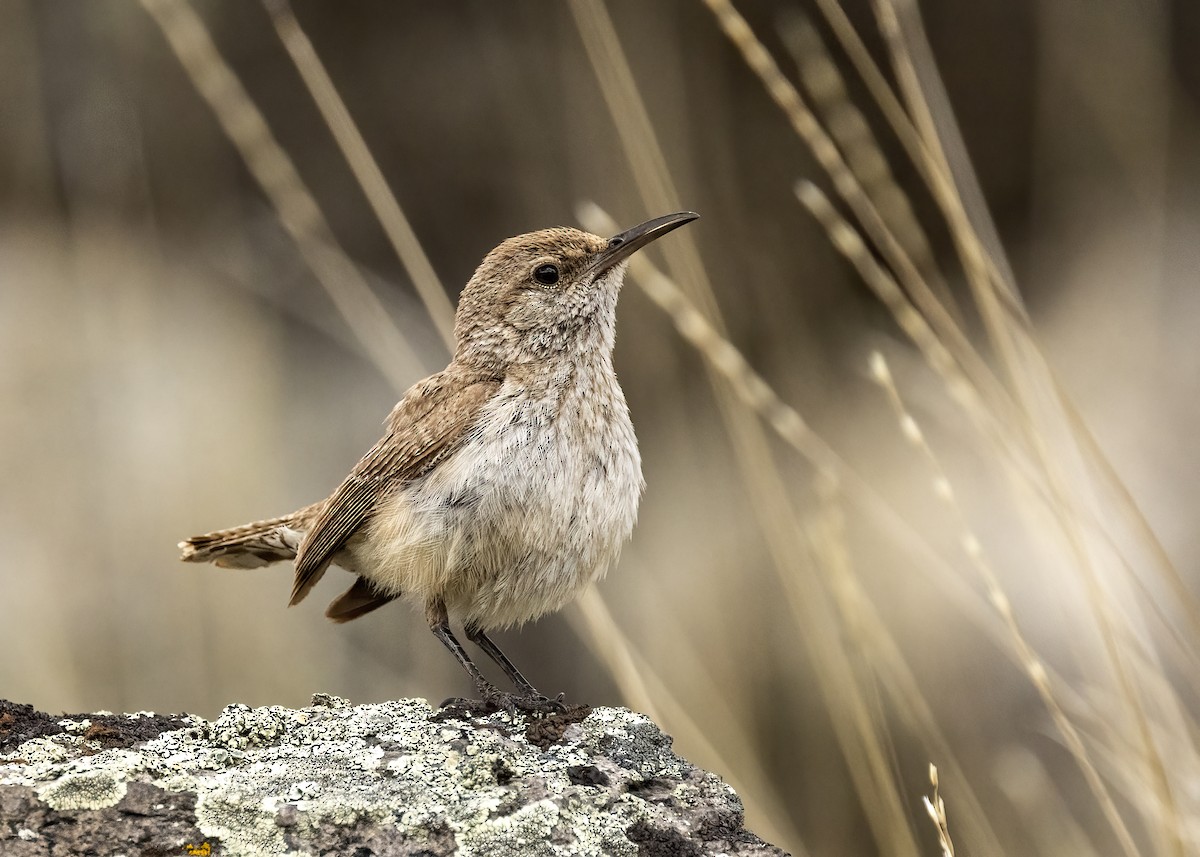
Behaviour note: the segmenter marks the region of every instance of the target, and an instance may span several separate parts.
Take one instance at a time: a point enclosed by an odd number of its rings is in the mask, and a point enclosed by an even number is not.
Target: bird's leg
[[[524,695],[534,697],[541,695],[524,677],[493,641],[476,625],[467,625],[465,629],[468,639],[473,642],[501,668],[509,679]]]
[[[431,631],[452,653],[475,683],[485,707],[492,710],[505,709],[513,713],[518,709],[529,712],[542,712],[563,707],[561,702],[547,699],[536,692],[489,639],[483,648],[485,652],[499,663],[505,671],[525,692],[518,694],[506,693],[499,690],[486,679],[453,634],[450,628],[445,604],[440,598],[429,603],[426,611]],[[465,704],[462,700],[447,701],[442,707],[448,704]],[[469,636],[474,632],[468,630]]]
[[[506,675],[519,690],[519,697],[525,701],[519,706],[526,710],[551,711],[565,711],[567,707],[562,700],[562,694],[552,699],[540,693],[529,683],[500,649],[477,625],[467,625],[465,630],[468,638],[482,649],[493,661],[499,665]]]
[[[483,699],[490,695],[498,693],[497,689],[484,677],[450,629],[445,602],[437,598],[427,606],[426,614],[431,631],[446,647],[466,671],[475,684]]]

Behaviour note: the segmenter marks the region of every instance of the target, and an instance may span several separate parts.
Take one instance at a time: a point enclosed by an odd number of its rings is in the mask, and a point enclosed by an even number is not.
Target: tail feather
[[[261,567],[280,561],[293,559],[310,521],[320,507],[319,503],[287,515],[193,537],[180,543],[181,560],[188,562],[210,562],[220,567],[233,568],[252,568]]]
[[[327,617],[337,623],[343,623],[360,617],[393,600],[396,596],[383,593],[375,589],[369,581],[362,577],[357,577],[354,584],[345,592],[332,602],[326,612]]]
[[[179,544],[182,560],[188,562],[208,562],[220,567],[243,569],[262,567],[276,562],[294,559],[300,545],[323,506],[323,502],[306,507],[291,514],[193,537]],[[355,619],[380,607],[397,597],[379,590],[363,577],[356,577],[355,583],[329,606],[326,615],[335,622],[342,623]]]

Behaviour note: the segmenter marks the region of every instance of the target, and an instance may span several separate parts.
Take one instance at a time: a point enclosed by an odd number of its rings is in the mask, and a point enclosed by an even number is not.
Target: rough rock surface
[[[41,855],[383,855],[638,855],[642,857],[699,857],[703,855],[785,855],[744,829],[741,801],[729,786],[671,753],[671,739],[647,718],[623,709],[580,707],[538,719],[506,713],[477,714],[464,709],[433,710],[421,699],[351,707],[346,701],[318,694],[310,708],[228,706],[216,721],[149,714],[46,715],[27,706],[0,702],[0,853],[10,857]]]

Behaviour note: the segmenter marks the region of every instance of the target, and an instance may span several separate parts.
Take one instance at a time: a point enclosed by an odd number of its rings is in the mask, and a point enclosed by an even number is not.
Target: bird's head
[[[535,362],[579,349],[600,350],[607,355],[612,349],[617,298],[630,255],[650,242],[699,216],[693,212],[679,212],[650,220],[608,239],[569,227],[551,228],[510,238],[488,253],[462,293],[456,316],[456,361],[484,368],[501,369],[511,364]]]

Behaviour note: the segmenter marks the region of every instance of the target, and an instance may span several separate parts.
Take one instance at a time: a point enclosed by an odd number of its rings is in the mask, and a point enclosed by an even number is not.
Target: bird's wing
[[[307,533],[297,552],[295,564],[296,575],[290,605],[298,604],[321,576],[348,538],[367,522],[381,499],[398,485],[417,477],[454,450],[475,421],[481,408],[501,384],[495,377],[465,377],[442,372],[429,378],[410,389],[388,417],[388,432],[362,459],[329,499]]]

